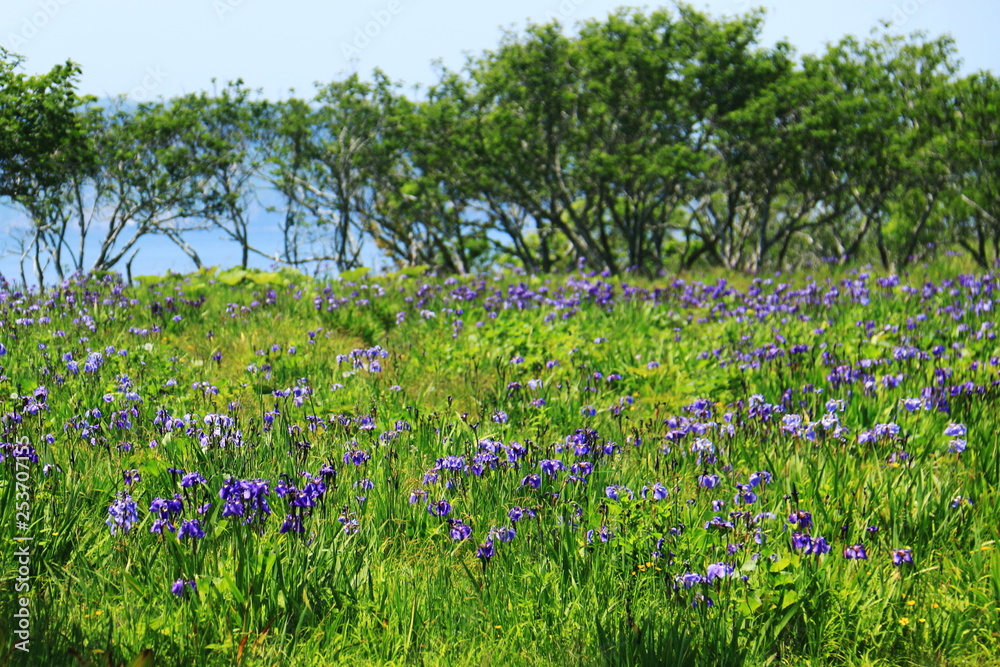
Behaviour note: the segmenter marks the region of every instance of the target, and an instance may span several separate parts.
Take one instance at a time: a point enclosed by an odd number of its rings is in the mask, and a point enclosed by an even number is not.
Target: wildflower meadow
[[[998,529],[1000,347],[994,317],[998,278],[949,258],[901,274],[823,267],[794,274],[615,277],[575,270],[542,278],[509,268],[471,277],[432,277],[417,269],[375,277],[360,269],[323,281],[291,271],[213,270],[124,281],[118,274],[77,275],[42,291],[0,282],[0,490],[3,545],[0,664],[23,665],[987,665],[1000,655],[1000,563]]]

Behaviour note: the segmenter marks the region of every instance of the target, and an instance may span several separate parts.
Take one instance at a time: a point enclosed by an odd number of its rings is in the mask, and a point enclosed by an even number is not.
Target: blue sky
[[[604,15],[624,3],[605,0],[511,0],[489,3],[454,0],[302,0],[282,3],[272,0],[5,0],[0,13],[0,45],[25,57],[25,72],[41,72],[71,58],[83,67],[79,91],[101,97],[125,94],[140,101],[211,89],[213,77],[221,82],[240,78],[272,100],[287,97],[291,88],[304,97],[312,94],[314,82],[328,82],[356,71],[365,75],[377,67],[406,85],[429,84],[435,79],[431,62],[439,58],[448,68],[460,69],[467,55],[495,47],[505,28],[523,28],[527,21],[543,22],[557,17],[566,25]],[[925,31],[933,37],[947,32],[955,38],[964,73],[986,68],[1000,73],[1000,52],[996,32],[1000,22],[1000,3],[995,0],[771,0],[722,0],[710,3],[695,1],[688,3],[716,15],[740,14],[760,5],[767,9],[763,41],[769,44],[784,38],[801,53],[816,52],[847,34],[865,35],[882,21],[893,20],[896,32]],[[182,255],[161,251],[162,244],[143,252],[149,271],[186,270],[190,267]],[[233,264],[237,250],[206,236],[211,263]],[[0,209],[0,229],[16,220],[9,211]],[[0,259],[0,272],[11,272],[9,259]]]
[[[271,98],[285,97],[291,87],[307,95],[316,81],[329,81],[354,70],[366,73],[376,66],[408,84],[432,82],[431,60],[441,58],[449,68],[461,67],[465,53],[478,53],[497,44],[502,27],[523,27],[528,19],[540,22],[558,16],[567,24],[604,15],[624,3],[602,0],[510,0],[486,3],[455,0],[302,0],[283,3],[267,0],[6,0],[0,13],[0,45],[27,57],[26,70],[42,71],[69,58],[83,65],[82,92],[98,95],[170,96],[210,88],[213,77],[223,81],[239,77]],[[881,20],[895,18],[900,31],[926,30],[932,35],[952,33],[968,72],[979,68],[1000,71],[1000,53],[995,32],[1000,24],[1000,3],[995,0],[774,0],[762,3],[747,0],[690,3],[717,15],[738,14],[760,5],[766,7],[765,42],[787,39],[802,52],[813,52],[847,34],[864,35]]]

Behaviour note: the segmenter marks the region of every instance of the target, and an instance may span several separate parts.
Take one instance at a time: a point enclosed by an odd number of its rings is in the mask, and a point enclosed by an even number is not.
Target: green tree
[[[687,32],[700,15],[683,6],[677,19],[662,9],[648,15],[636,10],[620,10],[603,21],[590,21],[581,28],[579,42],[582,84],[581,107],[586,110],[581,120],[585,136],[578,165],[589,173],[587,181],[602,199],[603,220],[596,220],[603,246],[621,258],[627,266],[651,272],[663,265],[665,244],[671,232],[675,215],[694,185],[695,176],[706,168],[706,156],[700,147],[700,119],[692,99],[693,89],[684,72],[690,65],[692,43]],[[620,261],[605,261],[609,267],[616,267]]]
[[[295,261],[332,261],[341,271],[358,266],[371,223],[377,216],[376,208],[398,158],[386,136],[392,125],[399,122],[397,87],[377,70],[371,83],[354,75],[343,81],[322,85],[308,107],[299,104],[282,106],[284,117],[276,126],[279,138],[268,158],[269,181],[285,198],[286,207],[297,226],[311,228],[308,242],[314,252]]]
[[[184,179],[182,183],[192,188],[185,196],[191,208],[184,211],[186,220],[182,227],[161,225],[161,232],[173,241],[200,267],[201,261],[195,249],[186,242],[183,232],[191,229],[191,219],[197,219],[207,224],[202,226],[219,231],[240,246],[240,265],[247,268],[251,252],[267,257],[267,253],[254,247],[251,238],[251,216],[260,184],[260,173],[266,157],[262,140],[266,118],[266,104],[253,98],[253,94],[240,80],[230,83],[216,94],[200,93],[183,96],[160,108],[164,122],[172,124],[180,130],[177,149],[187,161],[194,177]]]
[[[369,231],[379,249],[398,266],[426,265],[451,273],[468,274],[489,258],[492,244],[487,235],[487,226],[475,212],[475,201],[470,194],[468,174],[462,169],[466,153],[464,125],[468,120],[462,102],[440,88],[430,90],[426,101],[415,103],[400,99],[396,102],[396,117],[383,134],[384,149],[392,156],[392,165],[379,196]]]
[[[698,149],[709,157],[688,195],[689,217],[682,233],[701,242],[685,260],[688,265],[702,253],[728,268],[758,271],[768,250],[778,237],[768,234],[768,226],[793,168],[795,154],[789,150],[800,133],[799,104],[807,91],[794,76],[789,47],[781,42],[773,48],[757,47],[763,19],[759,12],[728,20],[717,21],[693,11],[685,9],[682,36],[690,49],[683,75],[691,88],[692,106],[699,119]]]
[[[977,263],[985,269],[995,264],[1000,257],[1000,80],[990,72],[979,72],[956,82],[955,93],[959,117],[953,156],[960,164],[961,174],[957,187],[957,197],[954,224],[954,232],[957,242],[966,249]]]
[[[864,256],[865,244],[871,239],[882,266],[905,266],[930,239],[940,239],[941,227],[935,227],[957,174],[948,166],[955,108],[949,88],[956,68],[953,42],[948,38],[926,41],[920,34],[908,38],[884,34],[862,42],[850,36],[831,46],[817,65],[817,74],[833,85],[835,107],[828,126],[838,134],[833,148],[836,168],[849,187],[842,191],[844,214],[829,228],[833,244],[829,252],[845,260]]]
[[[311,144],[312,122],[312,110],[306,101],[293,97],[285,101],[265,104],[265,115],[262,125],[262,147],[264,151],[264,163],[261,169],[261,177],[280,198],[280,204],[267,208],[271,213],[278,212],[281,216],[279,225],[282,233],[282,247],[280,259],[291,266],[301,266],[312,259],[309,255],[310,243],[309,236],[310,228],[306,223],[304,210],[299,201],[300,181],[304,176]]]
[[[170,122],[157,105],[143,105],[129,109],[121,100],[110,108],[93,104],[79,111],[77,120],[85,135],[74,155],[81,158],[50,163],[59,179],[43,179],[14,198],[15,205],[27,214],[32,224],[26,249],[31,251],[37,279],[41,284],[45,268],[51,263],[60,279],[67,269],[74,271],[102,271],[112,269],[128,256],[127,269],[139,251],[138,243],[145,236],[161,232],[185,218],[194,206],[189,195],[199,189],[188,184],[198,176],[179,141],[182,125]]]
[[[18,71],[23,58],[0,48],[0,197],[13,198],[41,185],[54,185],[65,176],[64,167],[70,159],[66,154],[75,151],[82,138],[83,129],[75,111],[83,101],[76,93],[76,82],[80,72],[78,65],[70,61],[56,66],[47,73],[35,76],[26,75]]]
[[[498,49],[470,62],[466,70],[471,83],[476,119],[470,147],[477,162],[471,170],[493,217],[502,224],[530,270],[550,271],[557,256],[568,252],[597,268],[618,263],[607,238],[601,238],[591,221],[601,219],[603,199],[580,165],[581,142],[584,138],[579,52],[558,23],[529,26],[524,37],[509,32]],[[539,242],[535,253],[525,239],[528,221]],[[568,249],[551,247],[558,234],[570,244]]]

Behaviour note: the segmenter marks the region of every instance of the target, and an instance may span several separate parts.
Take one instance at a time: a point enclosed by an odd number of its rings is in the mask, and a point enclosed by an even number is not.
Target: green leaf
[[[225,271],[217,275],[217,280],[225,285],[234,286],[240,283],[248,276],[248,272],[246,270],[239,268],[234,268]]]
[[[350,282],[355,282],[364,278],[369,273],[370,269],[366,267],[360,267],[340,273],[339,277],[345,281]]]
[[[752,615],[760,609],[762,605],[760,599],[755,597],[751,598],[748,597],[741,600],[738,606],[739,613],[746,615]]]
[[[263,272],[259,273],[252,273],[247,276],[254,283],[258,285],[285,285],[285,280],[278,273],[270,272]]]
[[[133,276],[133,280],[139,283],[143,287],[149,287],[159,283],[164,280],[163,276],[153,275],[140,275],[136,276]]]
[[[800,599],[799,593],[794,589],[789,589],[784,592],[782,599],[781,608],[785,609],[792,605]]]
[[[791,565],[792,561],[788,556],[781,558],[773,563],[770,568],[770,572],[774,573],[779,572],[785,569]]]

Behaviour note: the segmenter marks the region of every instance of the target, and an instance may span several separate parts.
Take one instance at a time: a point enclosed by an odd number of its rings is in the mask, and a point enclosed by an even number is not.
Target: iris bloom
[[[470,538],[473,532],[472,527],[457,519],[453,519],[449,520],[451,525],[450,534],[451,539],[455,541],[461,541]]]
[[[477,548],[477,557],[487,563],[495,554],[495,548],[492,540],[486,540],[486,542]]]
[[[615,536],[606,525],[602,525],[600,531],[598,532],[592,529],[587,532],[586,537],[587,543],[592,543],[595,536],[599,537],[601,542],[607,542]]]
[[[702,475],[698,477],[699,484],[703,487],[709,489],[714,488],[719,485],[720,481],[719,476],[714,474],[708,475]]]
[[[205,534],[198,519],[188,520],[183,522],[178,532],[178,539],[184,539],[188,537],[193,537],[197,539],[204,538]]]
[[[844,548],[843,555],[845,559],[858,559],[867,560],[868,556],[864,545],[860,543],[850,545]]]
[[[437,501],[432,501],[427,507],[429,513],[434,516],[443,517],[451,513],[452,507],[447,500],[442,499]]]
[[[692,572],[688,572],[681,575],[677,575],[675,581],[686,589],[692,588],[693,586],[706,580],[702,575]]]
[[[174,582],[171,587],[171,592],[178,597],[183,597],[185,593],[184,587],[186,586],[190,587],[193,592],[197,593],[197,587],[194,580],[190,580],[186,581],[181,578]]]
[[[285,520],[279,530],[279,532],[283,534],[289,532],[305,533],[301,515],[295,514],[287,514]]]
[[[109,506],[108,511],[109,518],[105,521],[108,526],[113,536],[118,528],[125,533],[129,532],[134,524],[138,522],[137,506],[129,494],[123,492],[118,495],[116,500]]]
[[[191,472],[184,475],[181,481],[181,488],[188,488],[197,484],[205,484],[206,480],[199,472]]]
[[[967,430],[964,424],[950,423],[944,431],[944,435],[951,437],[961,437],[967,435]]]
[[[812,517],[810,512],[803,510],[796,510],[789,515],[788,519],[789,523],[797,524],[800,529],[807,529],[812,526]]]
[[[512,527],[504,527],[496,529],[495,534],[496,536],[501,542],[506,543],[512,541],[516,535],[516,530]]]
[[[521,479],[521,486],[530,486],[536,489],[540,488],[541,482],[541,477],[537,474],[530,474]]]
[[[724,562],[711,563],[707,568],[705,580],[710,583],[717,579],[725,578],[734,574],[734,567]]]
[[[899,549],[893,549],[892,552],[893,565],[900,566],[906,563],[912,564],[913,562],[911,549],[907,548],[903,548]]]
[[[526,516],[530,518],[536,518],[537,516],[534,510],[518,506],[514,506],[508,513],[508,517],[514,522],[520,521],[522,519]]]

